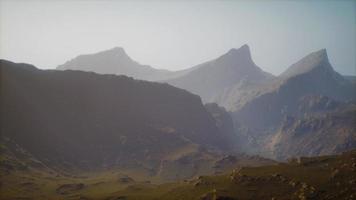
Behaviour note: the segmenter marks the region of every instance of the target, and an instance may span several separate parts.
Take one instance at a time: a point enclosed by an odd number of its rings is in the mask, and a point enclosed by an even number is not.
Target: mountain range
[[[43,199],[53,198],[62,199],[73,198],[71,193],[84,188],[97,191],[101,187],[108,187],[113,191],[138,183],[147,182],[160,183],[188,179],[201,175],[218,174],[243,166],[259,166],[276,162],[256,156],[250,156],[236,152],[237,141],[232,118],[226,110],[216,104],[204,105],[199,97],[185,90],[177,88],[166,83],[160,83],[138,80],[122,75],[100,74],[75,70],[40,70],[32,65],[0,60],[1,98],[0,174],[2,178],[0,199],[26,198]],[[84,181],[85,185],[72,182],[76,180]]]
[[[177,73],[174,73],[168,70],[159,70],[152,67],[148,65],[142,65],[130,58],[122,47],[115,47],[115,48],[97,53],[84,55],[81,55],[57,67],[58,70],[65,70],[67,69],[84,71],[95,72],[101,74],[109,74],[124,75],[132,77],[138,79],[152,81],[157,81],[175,77]]]
[[[312,115],[313,110],[303,109],[299,109],[307,103],[302,101],[307,97],[318,98],[321,96],[352,105],[355,100],[355,86],[338,73],[334,71],[330,64],[325,50],[321,50],[308,55],[290,67],[283,73],[270,82],[259,87],[252,89],[249,94],[244,97],[243,101],[239,101],[238,105],[232,111],[232,117],[242,133],[248,137],[252,138],[257,145],[256,150],[267,156],[265,147],[272,146],[271,138],[277,133],[279,128],[284,126],[285,118],[292,117],[298,120],[310,120],[305,117]],[[320,151],[301,152],[295,156],[302,155],[322,155],[323,149],[328,149],[330,144],[326,141],[328,137],[321,137],[319,141]],[[352,123],[345,126],[349,140],[344,142],[354,143],[355,139],[353,126]],[[304,131],[309,133],[304,137],[311,138],[319,131],[314,129]],[[303,143],[294,144],[295,148],[302,148]],[[282,151],[272,153],[277,157],[277,153]],[[334,134],[330,128],[330,135]],[[341,146],[344,143],[336,143]],[[293,143],[287,143],[292,146]],[[328,153],[337,153],[332,151]],[[316,114],[320,114],[319,110]]]
[[[279,75],[275,76],[262,70],[253,62],[248,45],[244,45],[237,49],[231,49],[225,54],[215,59],[181,71],[170,72],[155,81],[164,82],[189,91],[200,96],[204,103],[215,103],[225,108],[232,118],[235,132],[239,141],[243,141],[238,146],[247,152],[257,153],[265,156],[280,157],[276,152],[270,152],[273,138],[279,133],[285,125],[285,118],[292,117],[298,120],[304,120],[304,114],[313,115],[312,111],[300,110],[302,99],[312,96],[323,96],[339,102],[344,102],[353,106],[356,98],[356,86],[352,76],[345,77],[336,72],[330,64],[326,50],[324,49],[311,53],[292,65]],[[96,66],[89,69],[88,65],[78,65],[74,68],[67,64],[61,65],[58,69],[79,69],[83,68],[100,73],[98,69],[107,67],[106,62],[99,62],[100,58],[95,54],[90,56],[90,60],[95,60]],[[130,67],[118,62],[111,72],[116,74],[118,69]],[[320,155],[317,152],[313,154],[306,151],[299,155]],[[348,131],[349,138],[354,142],[353,131]],[[107,56],[113,56],[114,49],[106,52]],[[346,129],[353,130],[350,123]],[[325,146],[319,147],[329,149],[326,141]],[[132,75],[138,79],[143,77]],[[337,151],[327,151],[332,154]],[[127,72],[122,72],[127,75],[131,75]],[[314,132],[310,132],[311,138]]]
[[[147,65],[142,65],[131,59],[120,46],[100,53],[79,56],[61,65],[55,70],[41,70],[29,64],[0,60],[1,98],[0,174],[2,179],[0,199],[177,199],[183,197],[187,199],[244,199],[315,198],[338,199],[343,195],[351,195],[353,186],[354,162],[354,153],[342,153],[356,148],[356,85],[353,76],[343,76],[334,70],[330,63],[325,49],[310,53],[278,76],[265,72],[254,63],[248,46],[244,45],[215,59],[181,71],[158,70]],[[249,192],[262,185],[271,185],[270,189],[257,194]],[[343,154],[336,157],[305,158],[300,156],[319,156],[332,154]],[[334,198],[330,192],[341,184],[344,192],[337,190]],[[319,182],[314,181],[320,176],[328,177]],[[276,161],[289,161],[288,165]],[[349,178],[339,174],[350,174]]]
[[[249,48],[246,44],[238,49],[231,49],[225,54],[211,61],[199,65],[192,68],[190,72],[168,81],[168,83],[178,87],[183,88],[191,92],[200,96],[204,102],[216,102],[224,106],[227,105],[221,96],[227,93],[234,88],[235,89],[239,89],[256,84],[261,84],[273,78],[273,75],[263,71],[257,66],[256,66],[252,60]]]

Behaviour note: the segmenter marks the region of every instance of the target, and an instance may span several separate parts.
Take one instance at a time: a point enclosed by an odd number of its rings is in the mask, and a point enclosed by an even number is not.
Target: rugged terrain
[[[1,61],[1,73],[2,81],[1,96],[2,100],[1,107],[2,135],[1,139],[7,139],[24,149],[47,166],[71,171],[96,170],[104,170],[116,168],[123,169],[133,169],[149,175],[172,179],[179,177],[188,177],[205,171],[199,167],[205,162],[213,162],[221,152],[228,152],[233,150],[234,142],[231,138],[234,132],[224,130],[218,126],[210,113],[206,110],[199,97],[181,89],[165,84],[135,80],[126,76],[106,75],[76,71],[67,71],[39,70],[28,64],[17,64],[6,61]],[[166,168],[172,167],[180,163],[180,167],[198,165],[194,168],[190,167],[188,171],[183,170],[172,175],[165,174]],[[188,158],[193,155],[195,159]]]
[[[150,173],[136,165],[126,168],[113,167],[100,170],[87,170],[83,169],[75,171],[64,168],[60,166],[48,165],[40,158],[39,159],[25,149],[20,146],[9,138],[2,138],[0,147],[1,152],[0,161],[0,174],[1,178],[0,199],[8,200],[11,199],[120,199],[115,197],[115,193],[131,187],[139,187],[144,186],[150,188],[163,183],[181,181],[188,179],[195,178],[201,175],[221,174],[238,167],[249,166],[258,166],[275,164],[276,162],[256,156],[249,156],[241,154],[225,156],[202,149],[198,151],[192,148],[190,152],[176,152],[163,160],[163,158],[158,172],[151,171]]]
[[[155,184],[143,179],[135,179],[125,174],[115,171],[108,170],[103,173],[88,173],[77,176],[55,172],[45,168],[38,170],[40,166],[33,168],[30,163],[36,163],[36,160],[12,160],[10,156],[1,158],[1,174],[2,180],[1,199],[92,199],[109,200],[113,199],[142,200],[165,199],[169,200],[182,199],[188,200],[193,199],[207,200],[214,199],[237,200],[246,200],[251,199],[258,200],[273,199],[277,200],[288,199],[304,200],[304,199],[354,200],[356,193],[356,151],[350,151],[337,156],[305,157],[291,159],[286,163],[273,164],[267,161],[262,166],[250,167],[238,167],[233,170],[227,170],[222,174],[211,176],[201,176],[176,182],[161,184]],[[2,145],[2,152],[7,151]],[[225,161],[232,159],[226,156]]]
[[[216,59],[188,69],[176,72],[155,69],[132,60],[121,47],[93,54],[80,56],[58,67],[59,70],[40,70],[31,65],[0,60],[1,94],[1,155],[0,159],[1,189],[1,199],[203,199],[355,199],[356,167],[355,152],[342,153],[356,148],[356,99],[354,77],[343,76],[334,70],[330,63],[325,49],[311,53],[294,64],[278,77],[261,70],[252,60],[249,47],[245,45],[238,49],[233,49]],[[290,159],[290,163],[279,163],[259,156],[285,161]],[[303,158],[299,156],[324,156],[313,158]],[[343,154],[338,156],[328,156],[334,154]]]
[[[258,154],[275,158],[285,158],[289,156],[318,155],[337,153],[355,148],[354,110],[355,90],[354,85],[339,74],[335,72],[330,64],[325,50],[320,50],[309,55],[294,64],[279,76],[269,83],[255,89],[255,95],[250,96],[231,113],[239,133],[245,136],[249,142],[246,149]],[[298,149],[298,151],[286,150],[288,149]],[[292,119],[295,123],[290,125]],[[289,138],[287,141],[281,138]],[[293,132],[296,136],[291,136]],[[296,126],[303,126],[299,128]]]
[[[334,70],[330,63],[325,49],[313,52],[296,62],[278,76],[274,76],[262,70],[253,62],[249,46],[244,45],[237,49],[232,49],[225,54],[215,59],[182,71],[170,72],[170,76],[160,76],[164,79],[159,80],[189,91],[200,96],[204,102],[214,102],[225,109],[233,121],[233,125],[224,124],[224,130],[231,132],[232,127],[236,140],[235,149],[246,152],[279,159],[297,155],[322,155],[326,153],[336,153],[354,148],[355,141],[353,125],[350,121],[328,128],[317,126],[304,130],[309,133],[304,135],[306,141],[308,137],[320,139],[319,150],[312,149],[313,145],[302,145],[296,137],[290,137],[292,131],[287,129],[292,118],[296,122],[301,120],[305,123],[313,124],[312,120],[316,118],[323,121],[329,121],[337,119],[321,117],[321,113],[336,116],[351,112],[356,99],[354,77],[350,76],[343,76]],[[100,55],[109,57],[116,61],[116,69],[121,69],[122,61],[116,49],[81,58],[84,63],[93,60],[100,60]],[[331,105],[323,106],[316,110],[305,105],[314,101],[304,102],[309,98],[313,98],[316,102],[320,96]],[[77,62],[78,68],[68,64],[59,67],[59,69],[80,69],[86,66],[81,62]],[[290,151],[282,152],[279,146],[286,148],[305,149],[297,153]],[[97,73],[100,68],[105,68],[106,64],[102,62],[93,62],[102,67],[89,68]],[[329,138],[333,138],[336,144],[330,145]],[[281,144],[281,138],[289,138],[285,143]],[[132,77],[147,79],[130,73]],[[343,134],[336,134],[343,130]],[[335,135],[329,137],[326,135]],[[137,68],[129,68],[133,70]],[[344,109],[352,109],[347,111]]]
[[[303,113],[303,117],[287,117],[283,120],[282,125],[275,135],[271,139],[270,146],[271,150],[277,159],[285,159],[292,156],[298,156],[302,155],[306,156],[321,155],[328,155],[335,154],[354,149],[356,144],[356,105],[354,104],[341,103],[330,99],[324,96],[313,96],[303,100],[305,105],[300,107],[301,113]]]

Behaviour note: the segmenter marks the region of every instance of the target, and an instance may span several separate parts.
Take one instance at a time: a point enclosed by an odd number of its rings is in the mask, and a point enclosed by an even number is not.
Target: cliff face
[[[301,119],[290,118],[286,119],[277,134],[273,137],[271,149],[277,159],[287,159],[288,157],[303,156],[328,155],[340,153],[354,149],[356,145],[356,106],[355,105],[331,112],[308,115]]]

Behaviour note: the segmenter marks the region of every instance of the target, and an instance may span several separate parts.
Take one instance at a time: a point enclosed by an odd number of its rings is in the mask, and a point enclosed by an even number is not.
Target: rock
[[[118,182],[124,184],[133,183],[134,181],[131,177],[127,176],[123,176],[118,178]]]
[[[83,183],[80,183],[76,184],[64,184],[60,186],[56,189],[56,192],[59,194],[64,195],[74,192],[78,191],[84,188],[85,185]]]
[[[352,166],[354,168],[356,168],[356,163],[353,163]]]
[[[335,169],[331,174],[331,178],[335,178],[335,177],[340,171],[337,169]]]

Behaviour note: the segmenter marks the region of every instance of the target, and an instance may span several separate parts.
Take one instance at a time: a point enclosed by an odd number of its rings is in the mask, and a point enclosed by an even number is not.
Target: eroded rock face
[[[277,159],[285,159],[292,156],[306,156],[325,155],[341,153],[345,151],[352,150],[356,145],[356,130],[355,126],[356,118],[356,106],[352,106],[345,109],[322,114],[310,115],[301,119],[292,119],[288,122],[284,123],[280,130],[274,137],[272,150]]]
[[[350,120],[341,123],[337,116],[348,113],[353,112],[353,102],[355,99],[355,86],[334,70],[330,64],[325,50],[321,50],[310,54],[291,66],[291,67],[271,82],[256,88],[242,101],[237,102],[237,107],[232,113],[235,127],[238,128],[238,132],[245,137],[247,151],[251,151],[265,156],[281,158],[279,156],[286,158],[288,152],[298,152],[289,156],[300,155],[321,155],[331,153],[337,153],[343,151],[340,149],[348,150],[355,147],[353,132],[353,128],[350,124]],[[294,138],[294,143],[286,142],[277,142],[281,140],[279,139],[289,137],[291,142]],[[290,137],[287,132],[292,132],[302,137]],[[281,150],[274,151],[273,148],[281,143]],[[321,144],[317,144],[315,137],[322,140]],[[296,148],[290,151],[282,148]],[[287,131],[286,129],[293,129],[296,131]],[[301,142],[300,138],[304,138],[305,142]],[[326,136],[330,133],[330,137]],[[284,155],[277,155],[280,153]]]

